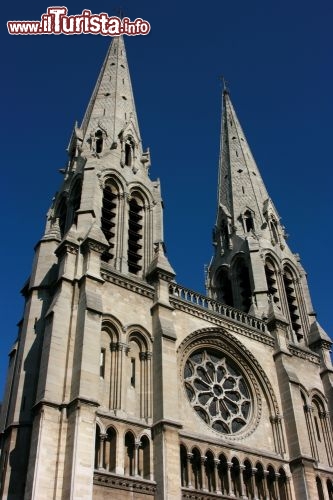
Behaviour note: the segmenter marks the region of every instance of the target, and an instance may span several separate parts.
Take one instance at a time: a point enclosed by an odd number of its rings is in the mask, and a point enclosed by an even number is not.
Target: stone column
[[[152,352],[147,352],[147,404],[147,418],[150,418],[152,415],[152,364],[152,360],[151,362],[152,356]]]
[[[236,496],[234,494],[232,481],[231,476],[231,468],[233,465],[233,463],[231,462],[227,462],[227,469],[228,487],[228,495],[232,497]]]
[[[218,472],[218,467],[220,463],[220,460],[218,459],[214,459],[214,469],[215,487],[215,493],[217,494],[221,494],[220,481],[219,475]]]
[[[146,367],[147,367],[146,359],[147,361],[147,353],[145,352],[140,352],[139,354],[140,366],[140,414],[141,418],[147,417],[146,404],[147,381]]]
[[[201,481],[201,486],[203,491],[207,491],[208,490],[207,485],[207,480],[205,466],[206,460],[207,462],[207,457],[205,456],[201,456],[200,459],[200,463]]]
[[[239,478],[240,490],[240,494],[242,498],[246,499],[247,497],[244,493],[244,486],[243,475],[243,471],[245,468],[245,466],[243,465],[239,465]]]
[[[192,478],[191,461],[192,457],[193,459],[193,454],[191,453],[187,453],[187,460],[186,464],[187,470],[187,479],[188,477],[187,486],[188,488],[192,488]]]
[[[105,441],[107,437],[107,434],[100,434],[99,447],[99,461],[98,468],[100,469],[104,469],[105,459]]]
[[[141,442],[139,441],[135,441],[134,450],[134,476],[138,476],[139,454],[139,449],[141,445]]]

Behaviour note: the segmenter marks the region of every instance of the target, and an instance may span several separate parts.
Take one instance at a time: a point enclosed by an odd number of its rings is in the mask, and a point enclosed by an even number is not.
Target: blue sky
[[[308,275],[313,302],[321,325],[332,335],[330,324],[332,268],[328,263],[332,244],[332,96],[333,80],[332,57],[332,28],[333,8],[331,0],[305,1],[213,1],[206,5],[202,2],[164,2],[123,0],[122,7],[127,17],[147,19],[152,25],[149,36],[125,37],[141,132],[145,147],[150,146],[152,158],[151,179],[160,177],[165,205],[165,239],[169,258],[177,274],[178,283],[204,292],[204,265],[208,264],[212,253],[211,236],[216,210],[217,167],[221,108],[221,89],[219,77],[222,73],[228,81],[232,100],[267,187],[290,237],[288,242],[294,252],[299,252]],[[69,36],[9,36],[4,23],[8,20],[38,20],[50,4],[38,0],[32,3],[18,1],[3,5],[4,14],[1,32],[2,52],[2,103],[1,136],[2,170],[1,225],[3,237],[0,252],[3,285],[1,289],[2,329],[0,340],[0,391],[2,395],[8,352],[17,332],[16,324],[22,316],[23,302],[19,292],[30,273],[34,247],[43,233],[46,212],[61,181],[58,171],[66,162],[66,149],[74,121],[82,118],[109,42],[106,37],[89,35]],[[115,15],[118,3],[85,0],[66,3],[71,16],[89,8],[94,13],[106,12]]]

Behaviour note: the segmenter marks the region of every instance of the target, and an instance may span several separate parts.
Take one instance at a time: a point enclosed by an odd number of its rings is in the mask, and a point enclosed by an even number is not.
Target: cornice
[[[115,474],[104,472],[106,471],[101,472],[94,470],[93,482],[94,484],[102,486],[113,489],[118,489],[125,490],[141,494],[142,495],[149,495],[154,496],[156,491],[156,482],[142,479],[129,477],[119,476]]]
[[[215,325],[223,327],[234,333],[243,335],[261,343],[274,347],[275,341],[272,337],[261,331],[259,331],[253,327],[246,325],[246,327],[243,326],[235,320],[229,319],[217,313],[203,309],[203,308],[174,297],[170,296],[170,303],[174,308],[209,322]]]
[[[288,348],[291,354],[299,358],[304,359],[318,365],[320,364],[320,358],[317,354],[304,349],[292,344],[289,344]]]
[[[154,300],[155,292],[154,287],[143,282],[138,280],[138,281],[123,275],[115,271],[109,269],[101,268],[101,275],[103,279],[107,282],[109,282],[133,292],[149,298]]]

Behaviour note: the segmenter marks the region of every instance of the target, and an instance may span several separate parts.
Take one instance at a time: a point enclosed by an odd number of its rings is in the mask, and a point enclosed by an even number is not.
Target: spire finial
[[[223,93],[229,93],[228,84],[227,80],[225,79],[224,75],[221,75],[220,78],[221,83],[222,81],[223,89]]]
[[[124,11],[122,7],[123,6],[120,6],[114,9],[114,10],[118,18],[122,20],[124,17]]]

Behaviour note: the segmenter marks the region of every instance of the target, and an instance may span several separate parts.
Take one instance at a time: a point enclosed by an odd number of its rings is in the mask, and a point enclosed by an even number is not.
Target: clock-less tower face
[[[194,410],[206,424],[216,431],[225,434],[233,434],[242,431],[249,424],[253,411],[253,400],[248,383],[240,368],[222,350],[202,347],[196,350],[187,358],[184,368],[184,381],[186,393],[190,403]]]

